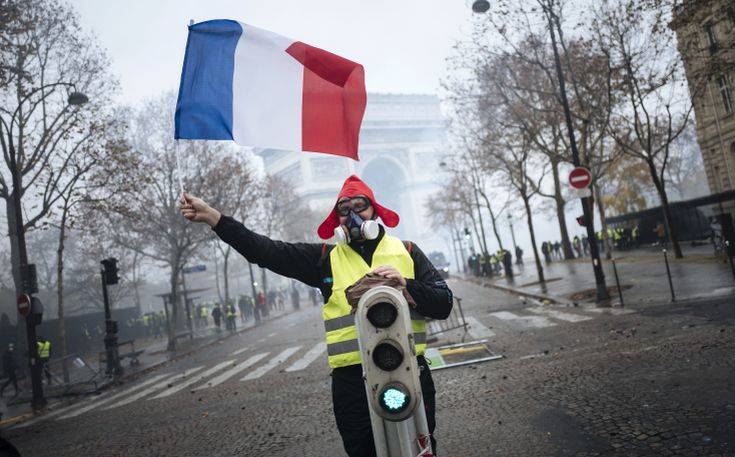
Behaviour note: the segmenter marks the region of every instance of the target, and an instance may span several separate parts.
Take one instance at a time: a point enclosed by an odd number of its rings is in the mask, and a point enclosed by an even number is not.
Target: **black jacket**
[[[332,274],[329,253],[334,246],[315,243],[291,243],[276,241],[252,231],[231,217],[223,216],[213,229],[221,239],[233,247],[250,262],[284,276],[298,280],[312,287],[320,288],[325,304],[332,293]],[[417,306],[416,311],[425,317],[436,319],[446,319],[451,312],[453,300],[452,292],[436,270],[419,248],[413,243],[410,255],[414,264],[414,279],[407,279],[407,289],[416,302]],[[384,229],[381,225],[378,239],[349,244],[365,261],[369,266],[378,243],[384,235]]]
[[[14,353],[7,349],[3,354],[2,359],[2,363],[3,371],[6,376],[10,376],[16,372],[17,368],[16,362],[14,357]]]

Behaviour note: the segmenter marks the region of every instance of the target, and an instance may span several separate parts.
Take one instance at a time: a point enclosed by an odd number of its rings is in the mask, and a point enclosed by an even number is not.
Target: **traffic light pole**
[[[595,278],[596,286],[596,303],[609,299],[609,293],[607,288],[599,254],[599,248],[594,230],[593,221],[593,210],[590,197],[585,197],[581,199],[583,213]],[[558,50],[554,28],[553,18],[554,12],[544,7],[547,16],[549,31],[553,49],[556,69],[559,84],[560,96],[563,107],[568,133],[573,160],[573,164],[577,167],[581,166],[569,105],[566,93],[565,81]]]
[[[416,345],[425,343],[421,333],[414,333],[408,304],[402,294],[392,287],[376,286],[364,293],[358,302],[354,318],[358,337],[358,343],[377,457],[414,457],[418,455],[432,456],[431,442],[419,374]]]
[[[21,199],[21,189],[20,174],[16,162],[16,151],[11,141],[9,154],[13,188],[12,194],[16,235],[19,260],[20,289],[17,293],[31,295],[32,291],[30,284],[31,280],[29,276],[28,259],[25,237]],[[42,409],[46,404],[43,391],[42,380],[42,368],[38,355],[36,328],[36,316],[31,310],[25,318],[28,356],[32,390],[32,398],[31,405],[34,410]]]
[[[118,342],[116,324],[111,318],[111,312],[108,292],[107,275],[104,269],[101,272],[103,298],[104,304],[106,335],[105,333],[104,341],[106,352],[106,373],[117,377],[122,375],[122,368],[120,364],[118,346]]]

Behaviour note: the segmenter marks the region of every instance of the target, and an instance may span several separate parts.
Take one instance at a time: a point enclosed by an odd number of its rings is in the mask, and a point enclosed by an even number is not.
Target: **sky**
[[[112,61],[112,71],[119,79],[122,87],[117,101],[135,105],[166,90],[177,90],[186,41],[189,19],[197,22],[213,19],[233,19],[259,27],[324,49],[360,63],[365,67],[367,91],[372,92],[411,93],[437,93],[440,79],[445,73],[445,59],[451,54],[453,43],[469,34],[472,15],[469,0],[220,0],[130,0],[114,2],[94,0],[70,0],[79,14],[82,27],[94,33]]]
[[[199,0],[129,0],[116,2],[93,0],[69,0],[78,12],[83,29],[96,35],[99,45],[105,48],[112,63],[112,73],[119,79],[121,88],[116,100],[122,104],[136,105],[167,90],[177,90],[180,76],[190,18],[197,22],[214,19],[233,19],[289,37],[329,51],[362,64],[365,68],[367,92],[439,94],[440,81],[448,72],[445,59],[451,55],[454,44],[470,35],[473,18],[470,0]],[[558,227],[549,218],[550,214],[538,214],[535,219],[540,241],[557,237]],[[517,220],[516,239],[530,255],[527,231],[520,213],[515,215]],[[570,214],[570,229],[573,235],[579,231]],[[502,227],[503,238],[511,238],[506,226]],[[577,205],[570,205],[568,211],[575,214]],[[488,220],[485,229],[490,230]]]

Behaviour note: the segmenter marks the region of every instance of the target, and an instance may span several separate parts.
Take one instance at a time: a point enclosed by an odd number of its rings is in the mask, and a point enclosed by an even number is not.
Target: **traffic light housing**
[[[103,267],[105,282],[105,284],[109,285],[113,285],[118,283],[119,279],[118,274],[117,259],[112,257],[100,261]]]
[[[409,307],[401,292],[386,286],[377,286],[366,292],[359,301],[355,318],[364,377],[371,408],[379,416],[389,421],[396,422],[404,420],[411,416],[422,398],[419,373]]]

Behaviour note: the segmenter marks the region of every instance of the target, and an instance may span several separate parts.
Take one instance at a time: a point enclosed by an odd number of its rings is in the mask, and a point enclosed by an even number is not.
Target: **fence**
[[[427,344],[438,340],[437,335],[458,329],[462,329],[462,341],[463,343],[467,332],[468,325],[465,319],[461,303],[462,299],[454,295],[454,305],[450,314],[447,319],[441,320],[427,319]]]

